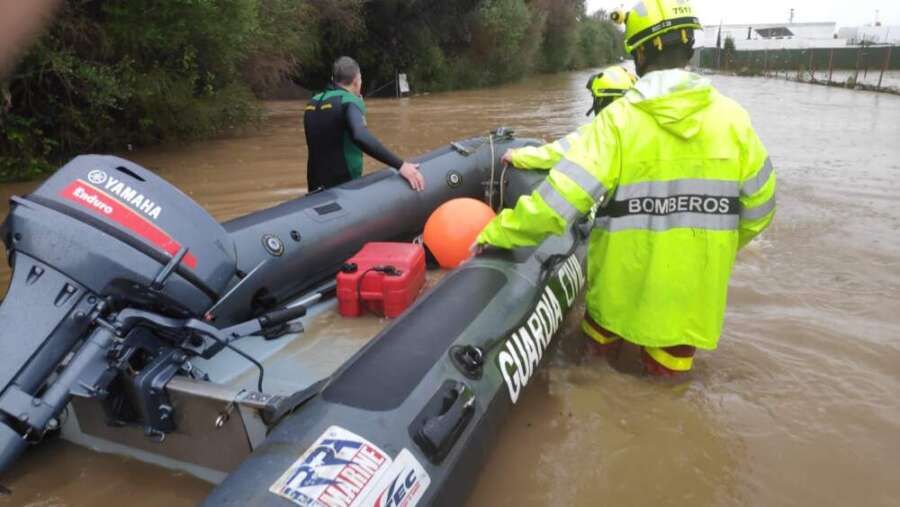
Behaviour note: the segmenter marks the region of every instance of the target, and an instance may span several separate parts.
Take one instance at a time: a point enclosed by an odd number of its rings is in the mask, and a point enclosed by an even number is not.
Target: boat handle
[[[258,318],[261,327],[264,328],[275,326],[305,316],[307,312],[307,308],[302,305],[293,307],[285,308],[269,312],[263,315]]]
[[[446,457],[474,415],[475,402],[476,398],[473,391],[465,383],[454,381],[447,381],[441,388],[418,416],[410,429],[414,439],[425,454],[433,463],[438,464]]]

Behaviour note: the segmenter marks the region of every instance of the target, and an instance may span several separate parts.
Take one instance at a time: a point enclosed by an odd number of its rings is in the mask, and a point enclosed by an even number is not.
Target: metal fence
[[[749,76],[781,77],[792,80],[837,86],[900,93],[900,46],[860,46],[854,47],[765,50],[727,52],[714,48],[699,48],[695,63],[701,68]]]

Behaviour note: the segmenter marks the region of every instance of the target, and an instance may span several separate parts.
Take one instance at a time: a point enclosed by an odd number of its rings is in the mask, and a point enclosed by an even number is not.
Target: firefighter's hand
[[[466,264],[477,257],[482,253],[484,249],[484,245],[480,244],[476,241],[469,248],[469,256],[464,260],[460,264],[460,266]]]
[[[501,161],[506,164],[509,165],[513,165],[513,149],[507,149],[503,156],[501,157]]]
[[[425,183],[424,178],[419,169],[421,165],[407,162],[404,162],[399,170],[399,174],[407,180],[413,190],[420,192],[425,190]]]

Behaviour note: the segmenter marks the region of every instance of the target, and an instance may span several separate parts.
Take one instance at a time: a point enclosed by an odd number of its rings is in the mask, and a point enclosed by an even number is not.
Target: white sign
[[[398,76],[398,81],[399,93],[402,95],[411,93],[410,86],[408,80],[407,74],[401,72]]]

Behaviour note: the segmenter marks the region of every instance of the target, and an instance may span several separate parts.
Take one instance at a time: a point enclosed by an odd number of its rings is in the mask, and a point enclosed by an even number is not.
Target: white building
[[[706,25],[698,41],[698,47],[715,47],[721,30],[721,38],[722,44],[728,36],[733,39],[737,50],[790,49],[824,48],[831,47],[842,47],[847,45],[847,41],[837,39],[837,26],[835,22],[819,22],[815,23],[768,23],[746,24]]]
[[[848,41],[848,43],[854,45],[863,43],[880,44],[900,44],[900,25],[893,25],[891,26],[872,26],[850,27],[844,27],[839,30],[839,38]]]

